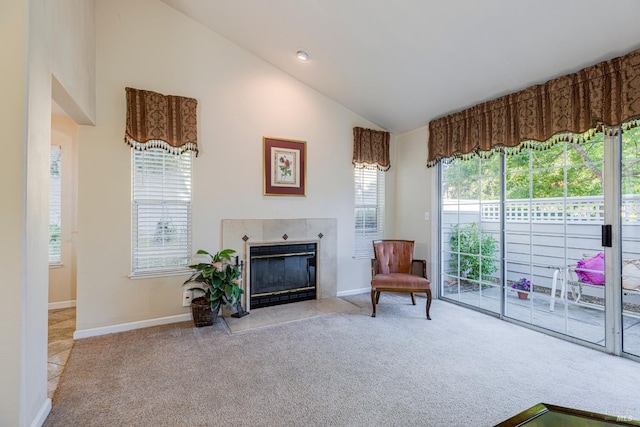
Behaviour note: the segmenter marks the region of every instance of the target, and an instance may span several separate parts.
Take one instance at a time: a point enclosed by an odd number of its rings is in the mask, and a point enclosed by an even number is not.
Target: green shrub
[[[484,279],[499,269],[496,265],[497,257],[498,244],[491,234],[485,232],[478,228],[475,222],[463,226],[455,225],[452,230],[452,234],[450,238],[450,244],[452,252],[449,266],[461,276],[474,280]]]
[[[49,243],[52,244],[60,241],[61,235],[61,227],[58,225],[49,225]]]

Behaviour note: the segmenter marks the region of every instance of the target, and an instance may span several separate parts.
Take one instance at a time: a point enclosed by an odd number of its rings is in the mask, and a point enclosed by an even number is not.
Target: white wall
[[[25,202],[24,248],[25,252],[24,267],[23,309],[24,327],[22,366],[21,424],[25,425],[48,405],[47,394],[47,328],[48,298],[47,294],[48,278],[48,199],[50,158],[51,74],[48,54],[51,42],[48,15],[51,10],[46,0],[34,0],[30,2],[27,110],[27,132],[25,158],[26,173]]]
[[[93,124],[95,117],[95,63],[94,0],[56,0],[50,16],[54,41],[51,47],[51,71],[54,77],[52,92],[53,97],[56,101],[78,124]]]
[[[43,0],[7,0],[0,3],[0,40],[12,42],[0,44],[0,55],[3,59],[0,110],[4,140],[3,154],[0,158],[0,195],[3,201],[0,207],[2,222],[0,226],[0,269],[3,281],[0,289],[0,425],[15,426],[40,425],[49,411],[50,402],[47,398],[47,307],[48,285],[48,195],[51,122],[52,68],[55,64],[59,70],[69,70],[80,67],[83,62],[76,51],[64,59],[53,57],[51,49],[63,34],[70,34],[70,38],[92,39],[90,32],[92,21],[73,23],[55,32],[52,28],[51,16],[55,13],[64,13],[65,8],[77,6],[79,0],[54,2]],[[68,99],[85,99],[82,92],[87,88],[77,88],[66,94]],[[72,77],[57,79],[73,89]],[[96,75],[93,70],[81,68],[80,72]],[[93,1],[85,0],[85,6],[92,9]]]
[[[96,5],[97,49],[97,127],[79,127],[79,214],[77,312],[77,329],[81,330],[188,313],[181,305],[181,283],[187,276],[129,280],[131,237],[130,172],[131,150],[123,141],[125,125],[125,90],[127,86],[197,99],[200,155],[194,161],[193,252],[200,248],[215,251],[221,249],[221,219],[308,218],[338,218],[338,292],[365,287],[370,282],[368,261],[353,261],[353,205],[352,130],[354,126],[376,127],[371,123],[224,39],[159,1],[97,0]],[[273,136],[307,141],[307,197],[268,197],[262,195],[262,136]]]
[[[0,159],[0,218],[0,271],[2,272],[0,288],[0,379],[0,425],[14,426],[19,425],[20,415],[20,400],[22,384],[21,373],[23,369],[22,356],[24,350],[22,342],[24,336],[22,315],[24,258],[23,245],[24,220],[23,199],[25,179],[23,175],[26,119],[25,111],[26,105],[25,93],[26,85],[27,48],[26,39],[27,17],[27,3],[21,0],[8,0],[0,3],[0,40],[11,40],[12,43],[0,42],[0,56],[3,62],[2,75],[0,82],[0,123],[3,134],[3,147]]]
[[[396,178],[396,190],[394,207],[396,207],[395,229],[398,238],[415,240],[415,258],[427,259],[427,275],[434,282],[433,272],[435,272],[434,266],[437,255],[437,248],[436,244],[438,215],[436,200],[437,191],[436,168],[426,168],[428,128],[424,127],[396,137],[397,164],[399,165]],[[430,220],[425,220],[425,212],[429,213]]]
[[[49,268],[49,308],[61,308],[75,305],[76,296],[76,252],[77,218],[77,140],[78,126],[70,117],[53,116],[51,120],[52,131],[51,136],[51,146],[61,146],[61,266]]]

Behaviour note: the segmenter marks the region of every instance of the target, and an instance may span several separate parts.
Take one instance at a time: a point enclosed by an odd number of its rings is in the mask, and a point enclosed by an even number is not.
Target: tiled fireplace
[[[222,247],[234,249],[244,262],[245,268],[243,284],[244,294],[243,307],[248,311],[256,307],[300,301],[306,299],[322,299],[335,297],[337,293],[337,250],[337,219],[228,219],[222,221]],[[280,274],[284,268],[290,269],[285,278],[275,279],[273,275]],[[255,284],[256,289],[252,293],[252,280],[261,281]],[[285,255],[280,252],[290,251]],[[257,271],[252,272],[252,266]]]

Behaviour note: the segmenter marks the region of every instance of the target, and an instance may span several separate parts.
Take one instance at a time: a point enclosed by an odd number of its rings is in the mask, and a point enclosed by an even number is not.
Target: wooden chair
[[[371,286],[371,298],[373,309],[372,317],[376,317],[376,306],[379,301],[380,293],[384,291],[395,292],[410,292],[413,305],[415,305],[414,292],[423,292],[427,294],[426,311],[427,320],[431,320],[429,311],[432,299],[429,280],[426,275],[426,260],[413,259],[414,241],[410,240],[374,240],[373,245],[375,258],[371,260],[372,275]]]

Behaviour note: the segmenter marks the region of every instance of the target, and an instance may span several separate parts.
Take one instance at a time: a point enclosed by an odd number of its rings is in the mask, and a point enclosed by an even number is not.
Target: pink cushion
[[[605,279],[604,274],[604,255],[602,252],[589,259],[577,261],[576,274],[582,282],[595,285],[604,285]],[[587,270],[596,270],[594,271],[585,271]]]

